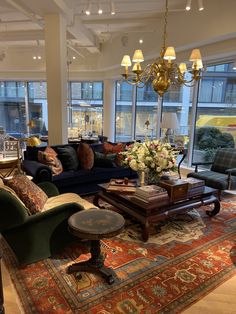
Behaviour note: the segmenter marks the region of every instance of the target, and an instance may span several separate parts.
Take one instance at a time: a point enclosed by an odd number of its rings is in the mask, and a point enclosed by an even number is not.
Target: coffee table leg
[[[149,237],[149,222],[147,221],[146,220],[145,224],[142,225],[142,237],[144,242],[147,242]]]
[[[220,209],[220,200],[219,202],[218,198],[215,197],[215,199],[212,203],[214,204],[214,206],[213,210],[206,210],[206,214],[211,217],[212,217],[219,213]]]

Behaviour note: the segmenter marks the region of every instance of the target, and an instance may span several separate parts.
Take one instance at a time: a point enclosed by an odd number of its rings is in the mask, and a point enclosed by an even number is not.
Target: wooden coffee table
[[[160,207],[157,203],[156,208],[152,209],[148,209],[143,206],[138,205],[132,201],[132,194],[124,194],[117,192],[110,192],[106,191],[107,184],[100,184],[101,191],[94,197],[93,204],[103,209],[103,207],[99,205],[99,199],[103,200],[133,217],[138,220],[141,224],[142,228],[142,237],[144,241],[147,241],[149,237],[150,224],[154,224],[171,216],[191,210],[191,209],[206,205],[213,204],[214,206],[212,210],[206,210],[206,214],[211,217],[216,215],[220,210],[220,203],[217,197],[217,190],[209,187],[205,187],[204,192],[200,195],[189,197],[188,196],[184,199],[177,202],[168,202]]]

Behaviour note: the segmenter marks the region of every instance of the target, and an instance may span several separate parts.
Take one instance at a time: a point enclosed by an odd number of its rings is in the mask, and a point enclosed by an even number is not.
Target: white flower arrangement
[[[128,166],[135,171],[143,171],[148,172],[150,176],[155,177],[160,177],[164,171],[177,171],[176,159],[178,152],[173,150],[173,149],[169,143],[163,143],[159,140],[153,140],[151,141],[147,140],[142,143],[136,142],[126,147],[127,150],[121,153],[122,157],[122,162],[124,166]]]

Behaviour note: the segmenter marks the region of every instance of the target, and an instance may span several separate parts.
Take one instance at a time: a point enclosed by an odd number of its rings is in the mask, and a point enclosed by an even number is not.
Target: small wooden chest
[[[158,185],[167,190],[169,197],[171,202],[182,200],[186,198],[187,198],[188,192],[188,182],[184,182],[186,181],[179,179],[175,179],[177,180],[166,180],[160,181]]]

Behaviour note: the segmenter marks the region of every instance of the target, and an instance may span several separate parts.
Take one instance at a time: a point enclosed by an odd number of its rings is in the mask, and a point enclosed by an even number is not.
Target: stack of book
[[[169,203],[169,198],[168,194],[166,190],[158,186],[154,185],[149,185],[147,186],[137,187],[136,191],[132,197],[132,201],[138,205],[143,206],[148,209],[152,209],[160,207]]]
[[[195,178],[189,177],[190,178],[186,178],[184,181],[188,183],[188,197],[191,197],[199,195],[203,193],[205,188],[205,182],[206,181]]]

